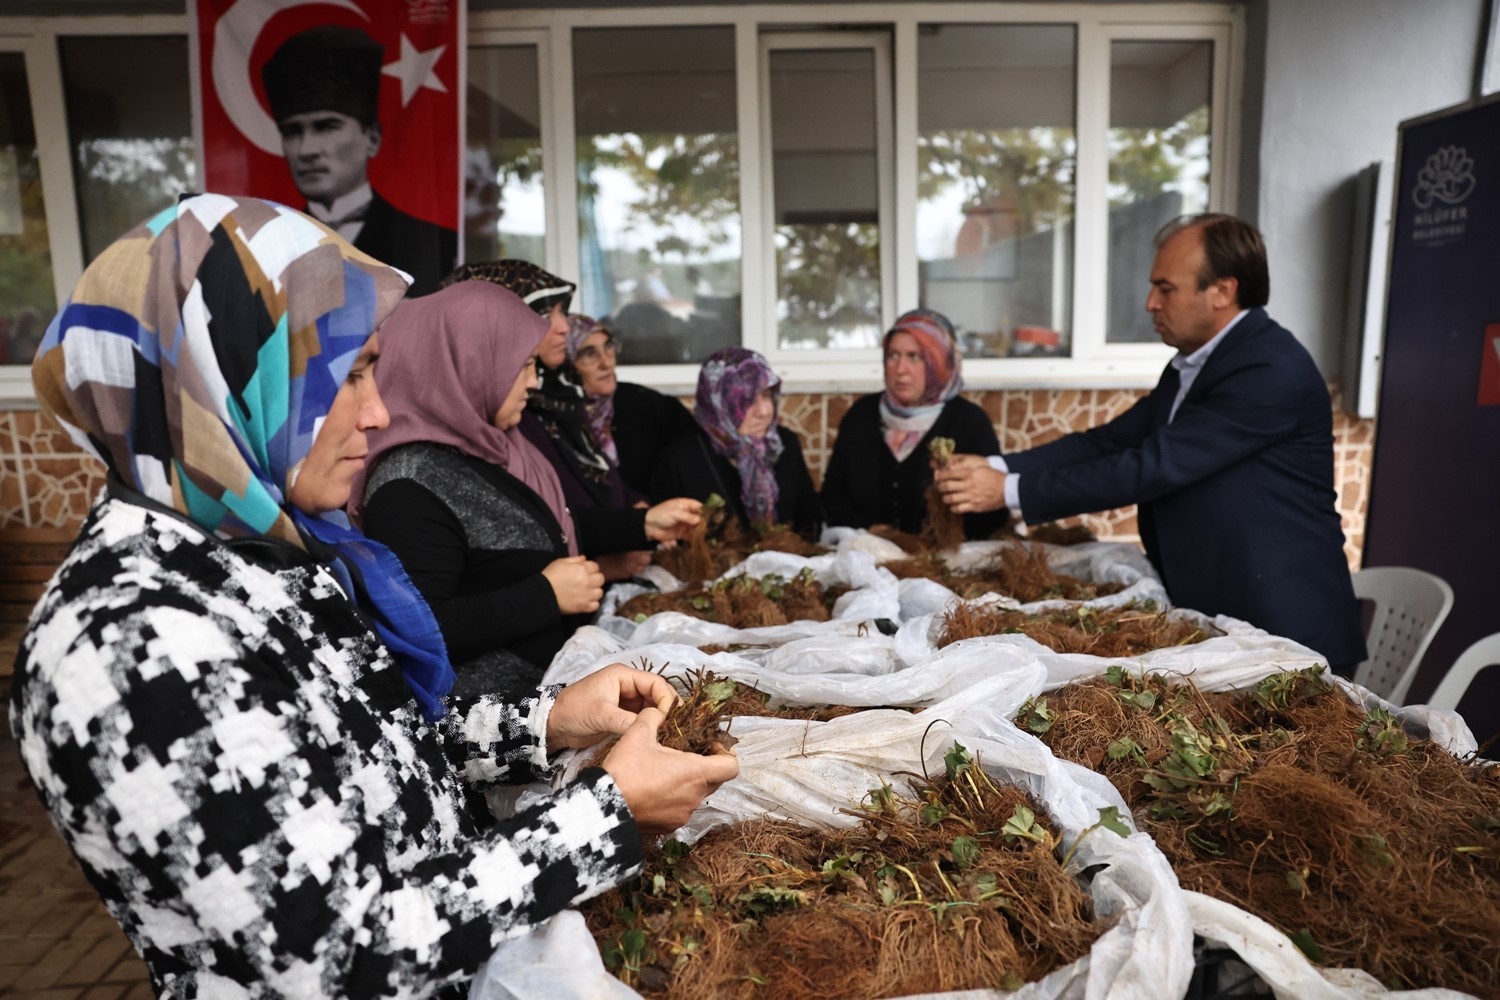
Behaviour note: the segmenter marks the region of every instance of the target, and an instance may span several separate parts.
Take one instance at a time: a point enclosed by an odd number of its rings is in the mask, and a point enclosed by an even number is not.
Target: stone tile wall
[[[0,411],[0,528],[70,529],[79,523],[103,481],[102,467],[35,411]],[[1139,391],[1101,390],[1027,390],[971,391],[964,395],[983,407],[996,424],[1002,448],[1012,452],[1046,442],[1071,431],[1084,429],[1119,415],[1144,394]],[[1336,480],[1350,566],[1357,570],[1363,538],[1373,440],[1373,422],[1352,419],[1334,403]],[[783,402],[782,421],[800,434],[814,479],[820,482],[839,423],[857,393],[791,394]],[[1099,537],[1138,541],[1134,507],[1081,517]]]

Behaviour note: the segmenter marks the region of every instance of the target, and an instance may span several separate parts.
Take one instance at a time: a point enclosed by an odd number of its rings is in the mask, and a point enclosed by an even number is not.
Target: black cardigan
[[[711,493],[718,493],[743,524],[748,524],[741,493],[741,478],[733,464],[715,452],[708,438],[695,422],[691,432],[680,437],[661,453],[652,480],[652,497],[689,497],[705,501]],[[784,427],[777,427],[784,449],[774,468],[778,491],[776,521],[790,525],[800,534],[811,536],[820,530],[823,518],[818,496],[811,480],[797,435]]]
[[[831,525],[858,527],[886,524],[911,533],[920,532],[926,513],[925,492],[933,477],[927,444],[935,437],[954,438],[957,453],[989,456],[1001,453],[994,429],[983,408],[959,396],[950,400],[914,451],[898,464],[883,438],[878,393],[862,397],[853,404],[841,422],[824,479],[821,497]],[[1003,509],[997,512],[965,516],[965,533],[970,538],[986,538],[1005,524],[1009,514]]]
[[[562,614],[542,569],[568,552],[559,522],[541,497],[506,470],[443,446],[419,443],[396,448],[382,457],[370,476],[361,523],[366,535],[391,547],[433,610],[458,676],[455,695],[534,693],[540,677],[564,642],[590,616]],[[652,548],[644,532],[643,509],[573,511],[582,552],[601,553]]]
[[[677,398],[638,384],[619,383],[615,392],[612,432],[618,455],[618,472],[625,485],[655,503],[672,498],[651,493],[652,478],[662,447],[695,430],[697,426],[690,411]]]

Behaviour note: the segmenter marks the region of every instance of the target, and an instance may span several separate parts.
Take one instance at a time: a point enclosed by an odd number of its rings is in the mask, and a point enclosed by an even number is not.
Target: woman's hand
[[[541,571],[552,587],[559,609],[564,614],[591,613],[598,610],[603,595],[604,577],[596,563],[584,556],[574,556],[553,561]]]
[[[560,690],[548,718],[546,744],[549,751],[566,748],[578,749],[590,746],[607,736],[623,734],[635,723],[639,712],[649,706],[663,713],[669,711],[677,696],[671,685],[659,674],[638,670],[617,663],[605,667]]]
[[[686,537],[691,528],[699,523],[702,506],[700,501],[688,498],[674,498],[660,503],[648,509],[645,518],[645,532],[648,538],[657,542],[674,542]]]
[[[738,761],[732,753],[724,752],[701,756],[659,746],[656,734],[666,715],[656,708],[644,708],[605,759],[602,765],[616,781],[641,832],[650,835],[669,833],[686,823],[693,812],[709,794],[738,774]]]
[[[607,582],[616,582],[631,579],[651,564],[653,553],[649,550],[638,550],[611,554],[600,556],[596,561],[602,574]]]

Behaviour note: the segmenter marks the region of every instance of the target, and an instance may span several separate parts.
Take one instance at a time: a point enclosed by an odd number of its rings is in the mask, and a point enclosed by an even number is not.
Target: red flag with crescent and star
[[[404,214],[450,231],[459,228],[462,189],[460,167],[464,0],[192,0],[195,90],[201,186],[205,191],[256,196],[303,209],[308,202],[292,175],[263,75],[267,61],[290,39],[310,29],[333,25],[363,32],[380,47],[377,108],[380,131],[378,151],[368,159],[368,182],[375,192]]]

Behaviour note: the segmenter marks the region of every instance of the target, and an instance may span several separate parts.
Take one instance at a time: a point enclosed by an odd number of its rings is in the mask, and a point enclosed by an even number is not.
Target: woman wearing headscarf
[[[945,437],[955,440],[957,454],[995,454],[998,444],[992,424],[982,408],[958,395],[962,387],[960,350],[952,327],[945,315],[920,308],[902,315],[883,338],[885,391],[857,399],[842,419],[824,478],[821,498],[831,524],[854,527],[891,526],[910,533],[920,532],[926,515],[925,492],[933,477],[928,445],[934,438]],[[964,517],[965,532],[969,538],[985,538],[1005,524],[1005,511]]]
[[[388,419],[374,382],[378,327],[405,291],[405,279],[298,212],[252,198],[189,196],[112,244],[89,266],[49,329],[32,369],[41,408],[108,467],[108,483],[34,612],[15,665],[9,714],[24,763],[63,836],[147,965],[159,996],[428,996],[469,980],[503,938],[629,876],[641,858],[640,833],[682,822],[704,792],[734,772],[732,757],[694,758],[657,747],[653,734],[672,695],[659,679],[616,665],[572,686],[516,702],[443,700],[453,674],[431,616],[390,553],[353,530],[340,512],[363,461],[367,433]],[[607,732],[625,733],[604,763],[506,820],[480,828],[465,807],[468,789],[545,777],[551,749],[586,745]]]
[[[694,427],[692,413],[677,398],[638,384],[619,382],[615,376],[620,347],[617,334],[608,324],[577,314],[568,317],[569,327],[566,337],[566,355],[584,395],[586,420],[591,437],[618,472],[628,492],[644,497],[650,493],[652,473],[663,442],[671,442]]]
[[[822,513],[796,433],[779,425],[780,380],[760,353],[740,347],[728,347],[710,356],[700,371],[696,395],[695,428],[672,443],[659,458],[653,478],[653,495],[684,496],[705,499],[714,492],[723,497],[730,510],[747,526],[776,522],[788,524],[807,537],[821,529]]]
[[[576,511],[590,507],[625,507],[639,498],[628,493],[604,451],[590,433],[587,399],[576,370],[568,359],[567,346],[570,327],[567,310],[577,286],[553,275],[529,261],[511,259],[463,264],[447,278],[444,286],[466,281],[481,280],[510,290],[547,323],[546,335],[537,351],[539,381],[523,414],[519,430],[557,471],[568,507]]]
[[[364,505],[357,513],[366,534],[392,548],[433,610],[457,670],[457,694],[500,693],[516,696],[535,691],[547,666],[569,636],[599,606],[604,580],[595,562],[579,553],[638,551],[679,537],[697,522],[698,501],[678,498],[648,509],[588,507],[571,512],[555,470],[518,428],[537,377],[535,359],[548,327],[514,292],[484,281],[461,281],[426,297],[404,302],[381,329],[382,360],[378,382],[392,414],[390,427],[372,436],[368,480],[354,488]]]

